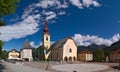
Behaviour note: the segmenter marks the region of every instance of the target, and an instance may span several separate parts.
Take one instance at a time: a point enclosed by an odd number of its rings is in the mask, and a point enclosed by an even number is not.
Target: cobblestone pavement
[[[32,61],[34,62],[30,62],[18,63],[14,63],[4,62],[0,62],[0,72],[64,72],[62,71],[57,71],[51,68],[52,67],[56,65],[61,65],[66,64],[64,65],[68,64],[72,64],[70,63],[66,63],[52,62],[36,62]],[[98,72],[120,72],[120,70],[117,69],[113,69],[112,66],[118,66],[118,64],[116,63],[90,63],[86,62],[88,63],[81,62],[77,62],[75,63],[71,63],[74,64],[101,64],[111,66],[109,68],[102,71],[95,71]],[[66,68],[69,69],[71,68]],[[80,72],[82,72],[81,70]]]
[[[14,63],[4,62],[7,66],[13,70],[13,72],[50,72],[48,71],[47,71],[39,69],[33,68],[26,66],[25,66],[21,63]],[[11,71],[7,71],[5,72],[9,72]],[[3,70],[3,72],[4,72],[4,71]]]
[[[0,72],[16,72],[14,71],[7,65],[3,62],[0,62]]]
[[[47,71],[54,72],[60,72],[62,71],[57,71],[50,68],[55,65],[60,65],[62,63],[56,62],[38,62],[32,61],[34,62],[27,62],[23,64],[26,66],[28,66],[33,68],[40,69]]]
[[[95,62],[90,62],[90,63],[89,62],[76,62],[74,64],[103,64],[103,65],[106,65],[110,67],[109,68],[101,71],[96,71],[96,72],[120,72],[120,70],[111,68],[112,66],[118,66],[118,63],[98,63],[99,62],[95,63]],[[44,69],[45,70],[46,69],[48,63],[47,62],[29,62],[24,64],[24,65],[32,67],[32,68]],[[68,63],[59,63],[59,62],[49,62],[49,65],[48,65],[47,71],[50,71],[50,72],[63,72],[63,71],[57,71],[53,69],[51,67],[55,66],[55,65],[63,65],[63,64],[68,64]],[[69,70],[70,68],[68,68]],[[81,70],[80,72],[82,72]],[[70,63],[69,63],[70,64]]]

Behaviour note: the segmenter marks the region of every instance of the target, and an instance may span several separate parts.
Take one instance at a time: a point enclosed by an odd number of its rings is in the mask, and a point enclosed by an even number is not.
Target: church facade
[[[52,61],[76,61],[77,59],[77,47],[72,38],[68,37],[66,38],[65,38],[61,40],[56,42],[50,47],[50,51],[51,51],[49,55],[49,58],[48,59]]]
[[[50,46],[50,34],[48,29],[48,25],[47,20],[44,25],[42,43],[45,48],[46,48],[46,52],[43,54],[45,54],[45,58],[48,60],[57,61],[73,61],[77,60],[77,47],[73,39],[69,37],[63,39],[55,42],[55,43]]]

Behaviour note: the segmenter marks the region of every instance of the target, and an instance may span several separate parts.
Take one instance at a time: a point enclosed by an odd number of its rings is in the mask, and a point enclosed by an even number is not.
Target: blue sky
[[[97,44],[99,45],[104,44],[108,46],[117,41],[120,39],[119,31],[120,31],[120,8],[119,2],[120,4],[120,0],[112,1],[114,0],[21,0],[19,4],[18,3],[18,7],[15,12],[16,13],[7,16],[3,16],[4,19],[6,19],[7,23],[5,26],[0,27],[0,31],[2,34],[0,35],[0,39],[4,41],[4,45],[3,48],[8,50],[8,51],[14,48],[18,50],[21,48],[26,38],[28,38],[28,39],[32,46],[36,47],[40,45],[41,44],[43,28],[43,24],[45,19],[47,19],[49,23],[49,30],[51,37],[51,41],[52,43],[65,37],[70,36],[74,39],[77,44],[78,45],[82,45],[87,46],[93,43]]]

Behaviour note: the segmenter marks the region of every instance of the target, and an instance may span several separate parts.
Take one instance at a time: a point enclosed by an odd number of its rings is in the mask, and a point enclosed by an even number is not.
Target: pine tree
[[[105,56],[103,50],[100,48],[96,50],[94,54],[94,60],[97,61],[101,61],[105,59]]]

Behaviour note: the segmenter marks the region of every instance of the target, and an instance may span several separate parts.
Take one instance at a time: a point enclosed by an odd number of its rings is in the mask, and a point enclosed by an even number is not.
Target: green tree
[[[0,26],[5,24],[5,20],[2,19],[3,14],[4,15],[8,15],[12,13],[14,13],[15,10],[17,6],[17,3],[20,1],[18,0],[0,0]]]
[[[100,48],[98,49],[94,52],[94,61],[101,61],[105,59],[105,56],[103,50]]]
[[[1,58],[2,50],[3,42],[0,40],[0,56]]]
[[[7,51],[5,50],[2,51],[1,59],[2,59],[6,60],[8,57]]]
[[[19,0],[0,0],[0,26],[2,26],[7,22],[1,18],[3,17],[1,16],[8,15],[14,13],[16,8],[17,8],[17,2],[18,4]],[[0,57],[1,59],[6,57],[6,51],[2,51],[3,42],[0,40]],[[0,32],[0,34],[1,34],[1,33]]]
[[[44,46],[40,45],[42,46],[40,46],[37,48],[33,48],[32,50],[33,54],[32,52],[33,56],[34,59],[39,61],[40,60],[44,60]]]

